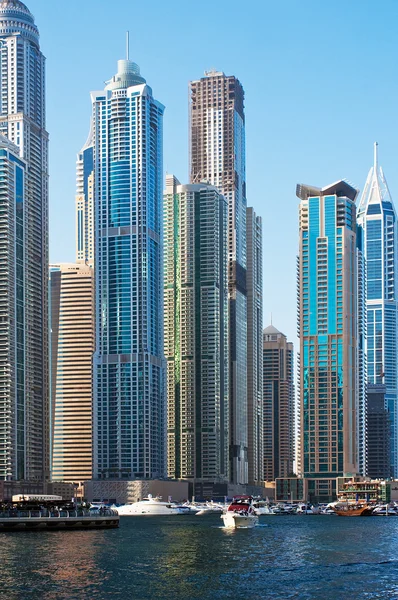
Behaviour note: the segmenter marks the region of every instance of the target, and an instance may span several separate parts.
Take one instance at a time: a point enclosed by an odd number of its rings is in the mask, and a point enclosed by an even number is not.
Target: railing
[[[80,509],[72,511],[64,510],[48,510],[44,509],[40,510],[16,510],[12,509],[3,511],[0,511],[0,519],[10,519],[43,518],[52,518],[56,519],[63,518],[78,518],[82,517],[100,519],[104,517],[118,517],[118,512],[112,509],[105,508],[98,510]]]

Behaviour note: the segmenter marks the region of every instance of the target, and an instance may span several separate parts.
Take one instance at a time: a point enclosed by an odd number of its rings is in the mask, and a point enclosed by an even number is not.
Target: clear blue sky
[[[397,46],[398,0],[392,0],[281,0],[269,1],[203,0],[199,3],[180,0],[143,2],[128,0],[70,0],[66,2],[43,0],[26,0],[40,29],[42,49],[47,58],[47,128],[50,134],[50,257],[52,261],[73,261],[75,249],[74,211],[76,154],[88,135],[90,112],[90,91],[104,88],[102,84],[116,72],[116,61],[125,54],[125,31],[129,28],[131,37],[131,58],[138,63],[156,98],[165,104],[164,167],[184,182],[188,182],[188,81],[202,76],[204,70],[214,67],[240,79],[246,91],[247,200],[264,219],[264,326],[273,312],[273,323],[295,342],[296,336],[296,259],[298,235],[298,201],[295,195],[296,183],[301,182],[322,186],[344,177],[357,187],[363,188],[373,157],[373,141],[379,141],[379,154],[393,197],[398,205],[398,109]]]

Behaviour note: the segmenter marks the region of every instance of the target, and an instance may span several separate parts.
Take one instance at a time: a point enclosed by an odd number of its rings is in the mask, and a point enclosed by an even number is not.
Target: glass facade
[[[357,472],[356,405],[356,273],[356,244],[355,199],[357,191],[343,181],[321,190],[307,186],[297,186],[300,199],[300,235],[298,300],[299,304],[300,365],[301,435],[301,467],[305,477],[316,478],[330,478],[346,472]]]
[[[92,93],[93,112],[92,129],[94,180],[96,323],[96,350],[94,360],[94,478],[111,479],[151,478],[165,475],[165,452],[166,446],[163,335],[162,264],[162,125],[164,107],[153,98],[151,89],[140,75],[138,66],[128,59],[118,62],[118,73],[108,82],[105,91]]]
[[[377,145],[376,143],[374,165],[370,170],[358,208],[358,221],[363,231],[363,241],[367,275],[366,296],[367,378],[369,384],[386,385],[385,403],[389,412],[391,439],[390,449],[391,453],[391,477],[398,477],[398,410],[397,353],[397,317],[398,313],[397,294],[397,226],[395,210],[384,174],[377,161]]]
[[[94,170],[93,157],[92,134],[91,131],[89,137],[85,145],[78,154],[77,159],[76,219],[76,258],[78,262],[88,264],[93,267],[94,261]]]
[[[7,149],[8,155],[21,163],[9,180],[14,182],[7,201],[3,199],[2,211],[7,210],[7,203],[15,200],[16,212],[9,213],[10,228],[3,231],[2,244],[9,245],[8,269],[2,272],[1,287],[10,289],[11,281],[17,281],[16,298],[8,297],[9,302],[18,302],[4,308],[0,322],[5,329],[8,321],[8,336],[17,335],[17,347],[8,346],[8,360],[4,360],[5,374],[9,368],[15,385],[17,401],[10,389],[4,395],[11,394],[4,402],[13,406],[11,414],[0,410],[0,418],[5,428],[7,440],[1,448],[8,457],[4,469],[0,471],[0,479],[43,481],[49,477],[49,438],[48,343],[48,137],[45,120],[45,59],[40,50],[39,33],[32,15],[26,5],[18,0],[0,2],[0,134],[17,147]],[[2,137],[1,147],[7,144]],[[18,313],[11,317],[14,310]]]
[[[167,176],[164,200],[165,261],[164,284],[165,326],[165,352],[167,363],[168,419],[168,475],[173,478],[181,478],[194,481],[194,493],[200,494],[204,483],[228,483],[229,477],[228,313],[227,248],[228,207],[225,199],[214,186],[203,184],[182,185],[172,176]]]
[[[202,79],[190,82],[190,177],[192,185],[204,180],[218,187],[227,200],[229,209],[228,226],[229,332],[229,355],[230,425],[231,431],[230,464],[231,482],[239,484],[247,484],[249,475],[248,466],[248,446],[249,442],[248,421],[249,417],[247,393],[247,363],[248,349],[247,322],[248,318],[247,293],[246,195],[244,90],[239,80],[233,76],[227,76],[222,72],[208,71]],[[255,344],[259,343],[259,336],[255,336]],[[262,351],[257,349],[252,354]]]

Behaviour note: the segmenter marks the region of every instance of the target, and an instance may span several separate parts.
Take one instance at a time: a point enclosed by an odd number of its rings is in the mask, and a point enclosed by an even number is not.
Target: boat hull
[[[373,507],[372,507],[364,506],[366,507],[356,508],[352,508],[340,509],[336,508],[334,509],[335,513],[339,516],[348,517],[356,517],[371,516],[373,511]]]
[[[221,516],[223,520],[225,528],[249,528],[254,527],[258,525],[259,521],[258,517],[255,515],[241,515],[234,513],[227,513]]]

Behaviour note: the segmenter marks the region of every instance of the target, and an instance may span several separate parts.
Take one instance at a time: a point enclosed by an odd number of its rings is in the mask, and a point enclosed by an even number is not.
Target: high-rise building
[[[93,474],[95,479],[126,479],[163,477],[166,471],[165,370],[163,340],[162,201],[162,126],[164,107],[154,99],[151,89],[140,74],[138,65],[127,59],[118,62],[118,72],[106,85],[105,90],[92,93],[92,133],[94,177],[95,249],[95,280],[96,314],[94,372],[94,439]]]
[[[263,367],[262,344],[263,331],[262,322],[263,307],[262,276],[262,219],[254,212],[253,208],[248,207],[246,219],[247,239],[247,391],[248,413],[248,480],[250,485],[259,485],[264,479],[263,466],[264,462],[263,455]]]
[[[0,250],[1,254],[0,267],[0,404],[0,479],[6,480],[23,475],[26,461],[24,427],[25,404],[24,399],[25,378],[24,359],[26,351],[24,329],[24,302],[25,298],[24,273],[24,255],[27,243],[24,225],[26,218],[24,207],[26,200],[26,163],[19,158],[19,149],[4,136],[0,136],[0,176],[2,184],[0,190]]]
[[[52,453],[52,480],[80,482],[92,478],[92,361],[94,349],[94,279],[93,270],[90,266],[81,264],[50,265],[50,370]]]
[[[78,263],[85,263],[93,266],[94,262],[94,175],[92,133],[91,131],[89,137],[82,149],[78,154],[76,166],[77,174],[76,207],[76,259]]]
[[[357,425],[358,447],[358,471],[360,475],[365,476],[367,472],[367,439],[366,435],[367,421],[367,373],[366,320],[366,264],[364,252],[363,237],[363,230],[361,225],[357,223],[357,248],[356,252],[357,260],[357,292],[356,296],[357,308],[357,329],[356,333],[357,343],[356,384],[357,404]]]
[[[13,395],[9,396],[8,383],[0,392],[5,401],[4,410],[0,414],[0,419],[6,427],[6,434],[0,451],[4,457],[3,468],[0,467],[0,479],[41,480],[49,476],[48,349],[48,135],[45,129],[45,59],[39,47],[39,34],[32,15],[24,3],[17,0],[2,0],[0,4],[0,77],[1,94],[0,113],[0,134],[5,136],[19,148],[21,161],[15,163],[16,155],[14,150],[3,148],[3,166],[9,161],[15,172],[10,177],[17,177],[19,204],[15,215],[10,213],[10,230],[14,230],[19,240],[15,249],[16,255],[13,259],[17,261],[10,272],[3,272],[0,286],[18,285],[17,296],[17,307],[9,306],[2,318],[14,332],[17,346],[17,354],[10,354],[7,366],[15,383]],[[11,312],[17,310],[16,320],[11,320]],[[8,244],[6,231],[2,243]]]
[[[228,204],[216,187],[205,184],[182,185],[171,175],[166,177],[166,191],[164,197],[164,264],[165,354],[167,363],[168,437],[168,477],[190,480],[193,484],[193,493],[201,497],[227,493],[226,489],[217,488],[217,484],[228,484],[229,476],[228,317],[227,243],[228,225]]]
[[[357,218],[363,232],[363,245],[366,264],[367,281],[366,292],[367,372],[368,383],[386,386],[385,402],[390,418],[391,443],[390,444],[392,476],[398,477],[398,387],[397,328],[398,308],[397,295],[398,275],[397,220],[394,206],[382,168],[378,165],[377,144],[375,144],[374,157],[374,164],[369,173],[359,204]]]
[[[287,341],[287,337],[271,324],[263,331],[263,404],[264,422],[263,426],[264,452],[264,480],[273,481],[277,478],[286,478],[292,474],[295,446],[295,417],[294,394],[294,355],[293,344]]]
[[[230,443],[231,481],[236,484],[246,484],[248,480],[248,418],[247,395],[247,301],[246,278],[246,197],[244,92],[241,83],[233,76],[226,76],[221,72],[212,71],[206,73],[204,78],[190,82],[190,161],[191,183],[205,182],[217,186],[228,202],[229,208],[228,248],[229,266],[228,274],[229,288],[229,351],[230,363],[229,368],[230,386]]]
[[[357,473],[357,418],[356,414],[357,308],[356,218],[355,203],[358,191],[342,180],[321,189],[311,186],[297,185],[297,195],[300,199],[299,256],[299,301],[301,437],[301,466],[305,477],[309,478],[309,494],[311,500],[333,498],[335,493],[335,477]]]
[[[367,470],[366,475],[374,479],[386,479],[390,477],[391,470],[390,461],[390,421],[388,411],[385,405],[385,397],[386,389],[384,385],[380,384],[369,384],[367,387],[367,409],[366,413],[367,417],[366,437],[367,455]]]

